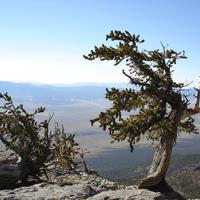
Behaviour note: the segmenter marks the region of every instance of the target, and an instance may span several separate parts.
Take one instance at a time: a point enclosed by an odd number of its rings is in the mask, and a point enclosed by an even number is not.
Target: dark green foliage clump
[[[133,150],[133,144],[137,143],[144,134],[148,139],[157,140],[171,134],[175,134],[179,131],[194,132],[196,131],[194,123],[194,120],[190,117],[180,123],[180,119],[184,116],[184,112],[188,112],[188,99],[180,92],[185,85],[182,83],[177,83],[172,79],[173,65],[176,64],[177,60],[186,58],[185,52],[177,52],[168,48],[167,50],[162,43],[162,50],[144,50],[141,46],[144,41],[139,35],[133,35],[126,31],[125,32],[117,31],[111,31],[109,35],[106,36],[106,40],[110,40],[114,42],[114,47],[103,45],[99,47],[95,47],[85,58],[91,60],[100,59],[101,61],[108,60],[113,60],[116,66],[123,61],[128,68],[129,72],[123,70],[123,74],[130,80],[130,82],[134,87],[131,89],[123,89],[121,90],[113,88],[109,90],[107,88],[106,98],[113,102],[112,108],[107,109],[105,112],[101,112],[97,118],[91,120],[91,123],[99,122],[100,125],[105,131],[107,127],[110,134],[114,141],[121,141],[127,139],[130,144],[131,150]],[[126,112],[131,114],[129,115],[122,115]]]
[[[46,169],[48,166],[48,164],[54,162],[65,168],[69,168],[70,169],[75,168],[76,165],[75,158],[78,153],[78,143],[75,142],[75,136],[72,134],[67,135],[64,133],[64,129],[57,124],[54,131],[49,131],[49,125],[52,115],[48,120],[44,120],[39,123],[36,119],[37,115],[43,113],[45,110],[45,108],[39,107],[32,113],[27,112],[23,106],[24,105],[15,106],[11,98],[8,94],[0,94],[0,98],[4,103],[4,105],[0,107],[0,139],[6,147],[7,149],[12,151],[16,155],[20,158],[20,162],[18,164],[20,168],[21,173],[19,178],[22,182],[26,182],[29,177],[40,179],[41,175],[46,175]]]

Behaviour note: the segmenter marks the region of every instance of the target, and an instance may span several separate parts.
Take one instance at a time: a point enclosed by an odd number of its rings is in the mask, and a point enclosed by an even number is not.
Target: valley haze
[[[75,133],[78,137],[81,144],[89,149],[95,154],[99,152],[106,151],[107,149],[126,148],[128,149],[128,144],[125,140],[125,142],[110,144],[110,139],[109,135],[104,132],[96,125],[92,127],[90,123],[91,119],[96,117],[100,112],[105,110],[112,104],[105,98],[106,88],[110,88],[114,87],[119,88],[131,88],[132,86],[126,83],[81,83],[65,85],[53,85],[26,83],[18,83],[12,82],[0,81],[1,94],[6,92],[12,97],[15,104],[23,104],[26,109],[32,111],[36,108],[41,106],[46,108],[45,114],[41,114],[38,118],[48,118],[50,114],[54,113],[54,115],[51,124],[53,129],[56,122],[63,124],[66,132],[70,132]],[[194,89],[188,89],[183,92],[190,96],[192,102],[194,99],[193,95],[194,93]],[[197,115],[197,122],[199,118]],[[199,126],[199,122],[196,124]],[[189,137],[194,137],[192,136],[186,136]]]
[[[147,167],[150,163],[152,159],[156,144],[153,144],[143,139],[140,143],[136,145],[134,152],[130,153],[128,142],[124,141],[119,143],[110,144],[111,139],[109,135],[101,130],[97,125],[91,127],[90,120],[96,117],[101,112],[108,108],[112,104],[105,98],[106,88],[113,88],[111,87],[122,88],[131,87],[131,85],[125,83],[113,84],[82,84],[64,85],[60,86],[56,85],[51,85],[24,83],[17,83],[0,81],[0,92],[3,93],[7,92],[13,99],[15,105],[22,104],[28,111],[32,111],[39,106],[46,107],[46,113],[39,115],[38,120],[48,118],[50,114],[55,113],[51,122],[52,130],[56,122],[63,124],[66,132],[75,133],[81,148],[86,149],[90,152],[86,157],[89,167],[98,171],[101,176],[110,180],[131,184],[145,175]],[[184,168],[188,164],[200,162],[199,148],[200,139],[199,135],[181,134],[173,150],[171,169],[175,170],[180,168],[180,162]],[[188,95],[192,103],[194,102],[194,89],[187,89],[182,92]],[[200,131],[200,116],[198,113],[195,117],[197,127]]]

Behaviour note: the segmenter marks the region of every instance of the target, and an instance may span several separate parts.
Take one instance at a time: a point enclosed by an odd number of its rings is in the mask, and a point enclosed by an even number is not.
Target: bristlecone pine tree
[[[196,89],[197,93],[197,100],[194,108],[188,108],[189,102],[188,98],[181,92],[185,85],[182,83],[177,83],[172,79],[173,65],[180,59],[186,59],[185,52],[177,52],[167,48],[162,44],[162,50],[144,50],[139,46],[145,41],[140,39],[140,35],[133,35],[128,32],[112,31],[107,35],[106,40],[112,40],[116,46],[107,46],[103,44],[101,47],[96,47],[84,58],[91,60],[100,59],[101,61],[108,60],[113,60],[116,66],[122,62],[128,66],[129,72],[123,70],[123,74],[128,78],[133,85],[133,89],[123,89],[121,90],[113,88],[109,90],[107,88],[106,98],[113,102],[112,107],[103,112],[102,111],[96,119],[91,120],[91,124],[98,122],[103,129],[108,128],[111,138],[115,141],[120,141],[127,140],[130,144],[131,151],[133,151],[133,145],[139,141],[142,135],[154,141],[158,141],[158,146],[148,173],[147,177],[140,181],[139,188],[149,188],[164,183],[167,170],[169,166],[172,149],[176,141],[178,132],[198,133],[197,132],[192,115],[199,113],[200,109],[199,110],[200,89]],[[130,112],[129,116],[123,114],[125,112]]]
[[[29,178],[40,179],[42,175],[47,175],[46,170],[49,164],[56,164],[66,169],[74,169],[78,163],[76,163],[76,157],[79,153],[79,147],[78,143],[76,143],[74,134],[65,134],[64,129],[57,124],[56,124],[54,132],[49,130],[49,125],[52,115],[48,120],[44,120],[39,122],[36,119],[37,115],[43,113],[46,109],[42,107],[38,108],[32,113],[26,111],[23,105],[15,106],[11,97],[7,94],[0,94],[0,101],[5,103],[0,106],[0,141],[6,146],[7,150],[10,150],[21,159],[18,165],[21,173],[18,178],[19,181],[26,183]]]

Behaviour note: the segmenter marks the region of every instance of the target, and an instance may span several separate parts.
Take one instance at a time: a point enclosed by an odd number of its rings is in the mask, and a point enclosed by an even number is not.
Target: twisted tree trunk
[[[140,182],[139,187],[140,188],[150,188],[150,187],[158,185],[164,181],[165,181],[165,176],[169,166],[171,154],[175,139],[176,133],[174,133],[171,137],[171,135],[167,137],[161,138],[160,144],[159,145],[154,155],[153,159],[147,178],[146,178]]]
[[[173,147],[174,144],[176,140],[178,127],[180,122],[187,117],[191,116],[200,112],[199,104],[200,102],[200,89],[194,89],[197,91],[196,102],[193,109],[187,109],[184,104],[182,105],[177,109],[172,111],[170,117],[173,122],[174,122],[173,131],[169,133],[166,133],[165,130],[161,130],[163,131],[161,139],[158,147],[154,155],[152,163],[150,167],[150,169],[146,178],[142,180],[139,184],[139,188],[148,188],[159,185],[160,184],[166,181],[165,180],[166,173],[169,167],[171,155]]]

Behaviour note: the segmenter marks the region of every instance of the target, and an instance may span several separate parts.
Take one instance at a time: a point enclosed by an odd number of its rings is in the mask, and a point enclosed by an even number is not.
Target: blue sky
[[[124,82],[128,80],[120,73],[124,66],[115,67],[112,62],[90,62],[83,59],[82,55],[87,53],[96,45],[100,45],[105,42],[105,35],[112,30],[127,30],[132,33],[139,34],[145,39],[145,47],[148,49],[155,49],[160,48],[160,41],[169,45],[170,48],[177,50],[185,50],[189,59],[179,62],[174,69],[174,78],[178,81],[189,82],[193,80],[193,85],[196,85],[200,79],[200,53],[199,49],[200,39],[200,28],[199,24],[200,14],[200,0],[90,0],[5,0],[0,0],[0,80],[30,82],[54,83],[61,84],[66,83],[89,82]]]

